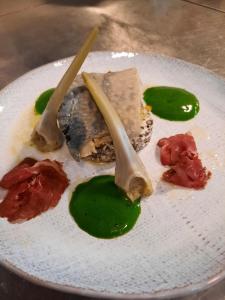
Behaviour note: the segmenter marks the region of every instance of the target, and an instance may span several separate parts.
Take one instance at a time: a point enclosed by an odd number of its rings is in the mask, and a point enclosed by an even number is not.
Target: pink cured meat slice
[[[162,179],[168,182],[185,187],[199,189],[204,188],[208,180],[211,176],[211,172],[206,170],[198,156],[196,145],[193,136],[189,134],[178,134],[168,138],[164,138],[159,140],[158,145],[160,148],[160,159],[162,164],[170,166],[172,167],[162,174]]]
[[[6,217],[9,222],[15,222],[28,220],[57,205],[60,199],[62,194],[68,185],[69,183],[67,177],[62,168],[62,166],[59,162],[47,160],[39,161],[27,158],[5,175],[0,182],[1,186],[8,189],[8,192],[3,200],[0,204],[0,217]]]

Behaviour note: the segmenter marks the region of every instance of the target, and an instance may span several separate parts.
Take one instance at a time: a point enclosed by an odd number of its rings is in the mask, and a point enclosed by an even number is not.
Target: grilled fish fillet
[[[85,86],[81,76],[77,76],[63,102],[58,113],[58,124],[65,137],[67,145],[72,156],[77,160],[84,159],[99,162],[109,162],[115,160],[115,154],[112,140],[104,120],[87,88]],[[142,93],[141,82],[138,75],[137,70],[133,68],[117,72],[109,72],[105,74],[97,73],[92,74],[102,87],[118,113],[133,146],[136,151],[143,149],[150,141],[153,121],[152,121],[150,111],[147,109],[142,100]]]

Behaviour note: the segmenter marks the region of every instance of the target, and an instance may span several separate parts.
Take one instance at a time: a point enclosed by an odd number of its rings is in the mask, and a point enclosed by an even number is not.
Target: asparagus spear
[[[93,97],[95,102],[102,114],[108,127],[110,133],[112,137],[115,149],[116,158],[115,179],[115,183],[125,191],[129,198],[133,201],[138,198],[142,196],[146,196],[152,194],[153,190],[152,186],[151,181],[143,164],[141,160],[135,151],[132,146],[122,123],[117,113],[111,104],[108,98],[101,87],[96,81],[91,74],[83,72],[82,75],[85,83]]]
[[[37,147],[41,151],[46,152],[54,150],[61,147],[63,143],[63,136],[57,125],[57,113],[61,103],[68,89],[78,72],[89,52],[97,36],[99,30],[96,26],[91,32],[87,38],[85,42],[78,53],[75,57],[70,66],[60,81],[58,85],[50,99],[46,108],[42,116],[40,121],[37,125],[32,134],[31,138],[33,142]]]

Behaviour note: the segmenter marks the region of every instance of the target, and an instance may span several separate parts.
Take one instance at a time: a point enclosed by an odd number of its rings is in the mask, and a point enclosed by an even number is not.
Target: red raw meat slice
[[[196,145],[193,137],[189,134],[178,134],[168,138],[164,138],[159,140],[158,145],[160,148],[160,157],[162,165],[168,165],[172,167],[168,171],[164,172],[162,178],[166,181],[178,185],[186,187],[191,188],[199,189],[204,187],[211,176],[211,172],[206,170],[202,165],[202,163],[198,156]]]
[[[9,190],[3,201],[0,204],[0,217],[7,217],[9,222],[17,222],[23,220],[28,220],[38,215],[52,207],[55,207],[60,199],[62,194],[68,185],[69,182],[65,173],[64,172],[60,163],[56,161],[44,160],[39,162],[29,158],[25,158],[21,163],[6,174],[1,181],[1,186],[5,187],[7,186]]]
[[[30,170],[30,167],[34,165],[37,161],[37,160],[30,158],[26,158],[21,162],[19,164],[6,174],[3,177],[0,182],[0,187],[7,189],[16,184],[23,181],[32,176],[32,174]]]
[[[177,134],[177,135],[169,137],[170,138],[164,138],[159,140],[157,145],[161,148],[160,155],[161,163],[164,165],[173,165],[177,162],[179,161],[181,153],[185,152],[192,155],[194,154],[197,155],[197,150],[195,142],[193,136],[189,134]]]

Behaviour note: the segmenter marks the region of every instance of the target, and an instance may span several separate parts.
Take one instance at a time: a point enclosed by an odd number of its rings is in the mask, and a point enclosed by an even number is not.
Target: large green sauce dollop
[[[162,118],[173,121],[185,121],[193,118],[199,111],[199,102],[197,98],[191,93],[185,90],[180,88],[161,86],[157,87],[152,87],[145,90],[144,95],[144,99],[147,105],[150,105],[152,108],[152,113]]]
[[[91,235],[100,238],[113,238],[124,234],[133,228],[136,222],[141,210],[139,199],[132,203],[125,194],[114,182],[114,176],[105,175],[103,176],[98,176],[93,178],[89,181],[78,185],[73,193],[70,204],[70,212],[79,227]]]

